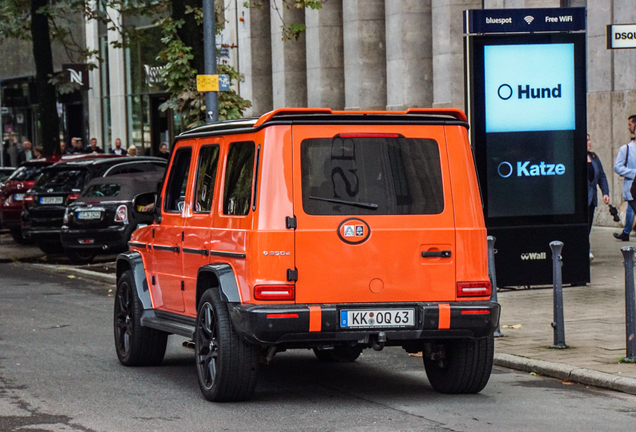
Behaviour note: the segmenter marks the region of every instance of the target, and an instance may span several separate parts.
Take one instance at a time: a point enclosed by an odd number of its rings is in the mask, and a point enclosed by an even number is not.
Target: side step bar
[[[151,310],[145,310],[140,319],[142,326],[151,328],[193,339],[196,325],[196,319],[166,312]]]

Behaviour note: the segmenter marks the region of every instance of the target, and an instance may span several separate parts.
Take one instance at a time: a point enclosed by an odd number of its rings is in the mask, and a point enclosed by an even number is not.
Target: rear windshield
[[[88,170],[82,169],[54,169],[50,170],[45,170],[35,184],[32,189],[37,192],[48,192],[52,193],[63,192],[69,192],[73,189],[83,189],[88,181],[90,180],[90,174]]]
[[[116,197],[120,192],[121,188],[121,184],[96,184],[87,188],[87,190],[83,192],[82,197]]]
[[[356,136],[337,136],[332,139],[306,139],[301,144],[302,199],[304,212],[311,215],[389,215],[440,214],[444,208],[443,192],[439,148],[438,143],[431,139],[408,139],[398,135],[365,135]]]
[[[23,166],[19,168],[10,176],[8,180],[23,181],[29,181],[36,180],[42,172],[49,164],[38,164],[34,165]]]

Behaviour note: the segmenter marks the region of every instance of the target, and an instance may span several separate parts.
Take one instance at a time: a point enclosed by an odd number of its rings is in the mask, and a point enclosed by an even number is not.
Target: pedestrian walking
[[[604,204],[609,204],[609,187],[606,175],[603,168],[600,158],[591,150],[592,146],[591,138],[589,134],[587,134],[587,173],[588,195],[588,236],[591,232],[591,231],[595,210],[598,204],[597,187],[602,191]],[[595,258],[590,250],[589,255],[590,262]]]
[[[128,147],[127,155],[132,157],[136,157],[138,153],[137,154],[137,149],[134,145],[130,145],[132,146]]]
[[[614,233],[614,237],[625,242],[629,240],[629,233],[633,224],[634,200],[630,192],[630,189],[636,174],[636,145],[634,142],[634,138],[636,130],[636,114],[628,117],[628,129],[632,138],[630,142],[620,147],[614,166],[614,171],[624,178],[622,194],[622,199],[627,202],[632,211],[632,221],[628,220],[628,215],[626,212],[626,221],[624,231],[619,234]]]
[[[161,144],[159,148],[159,153],[155,156],[159,157],[169,160],[170,158],[170,152],[169,154],[167,143],[166,144],[165,142]]]
[[[22,150],[18,151],[17,162],[17,166],[21,165],[24,162],[34,159],[34,153],[32,149],[32,143],[28,140],[24,140],[22,146]]]
[[[117,155],[122,155],[120,156],[126,155],[126,150],[122,148],[121,138],[116,138],[115,141],[115,145],[114,147],[109,149],[109,153]]]

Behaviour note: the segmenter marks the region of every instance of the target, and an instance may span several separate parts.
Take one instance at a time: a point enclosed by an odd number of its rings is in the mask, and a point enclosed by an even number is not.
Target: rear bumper
[[[71,229],[63,228],[61,231],[61,238],[63,245],[66,249],[77,249],[82,250],[93,249],[119,251],[126,250],[128,241],[132,232],[132,228],[127,225],[122,226],[98,229]],[[86,240],[89,239],[93,242],[89,244],[80,243],[80,240]]]
[[[500,305],[489,301],[460,302],[388,304],[298,305],[252,305],[228,304],[233,324],[238,333],[253,343],[273,345],[300,346],[345,342],[369,343],[369,339],[383,332],[386,336],[386,345],[403,345],[412,342],[449,338],[480,338],[492,334],[497,326],[500,314]],[[340,310],[369,309],[379,309],[408,308],[415,308],[415,325],[407,328],[360,328],[352,329],[340,327]],[[283,318],[271,316],[274,314],[288,316]]]

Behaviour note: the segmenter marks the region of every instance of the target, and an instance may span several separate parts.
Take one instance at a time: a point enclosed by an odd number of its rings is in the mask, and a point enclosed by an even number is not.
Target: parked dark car
[[[23,244],[28,243],[23,237],[21,233],[21,222],[20,218],[25,194],[33,185],[44,169],[54,163],[54,161],[45,159],[37,159],[24,163],[11,174],[0,186],[0,219],[2,227],[9,230],[14,240],[19,243]]]
[[[61,233],[61,239],[66,255],[75,264],[85,264],[91,262],[98,253],[118,253],[128,249],[128,242],[133,232],[139,227],[153,223],[153,204],[157,188],[163,178],[163,172],[157,171],[136,175],[126,174],[92,179],[78,199],[67,207],[64,217]]]
[[[31,243],[22,236],[21,229],[21,216],[23,204],[23,200],[26,193],[34,184],[45,168],[59,162],[75,160],[89,157],[85,155],[66,155],[61,157],[56,155],[49,158],[41,158],[35,159],[22,163],[17,169],[11,168],[14,172],[0,186],[0,221],[3,227],[10,230],[12,236],[15,241],[22,244]]]
[[[28,239],[32,239],[41,250],[48,254],[63,252],[60,234],[66,207],[77,200],[83,190],[91,179],[99,177],[106,177],[121,174],[139,174],[151,172],[165,172],[166,163],[164,159],[153,157],[127,157],[108,155],[99,155],[66,162],[61,162],[45,169],[40,177],[25,197],[21,219],[22,235]]]

